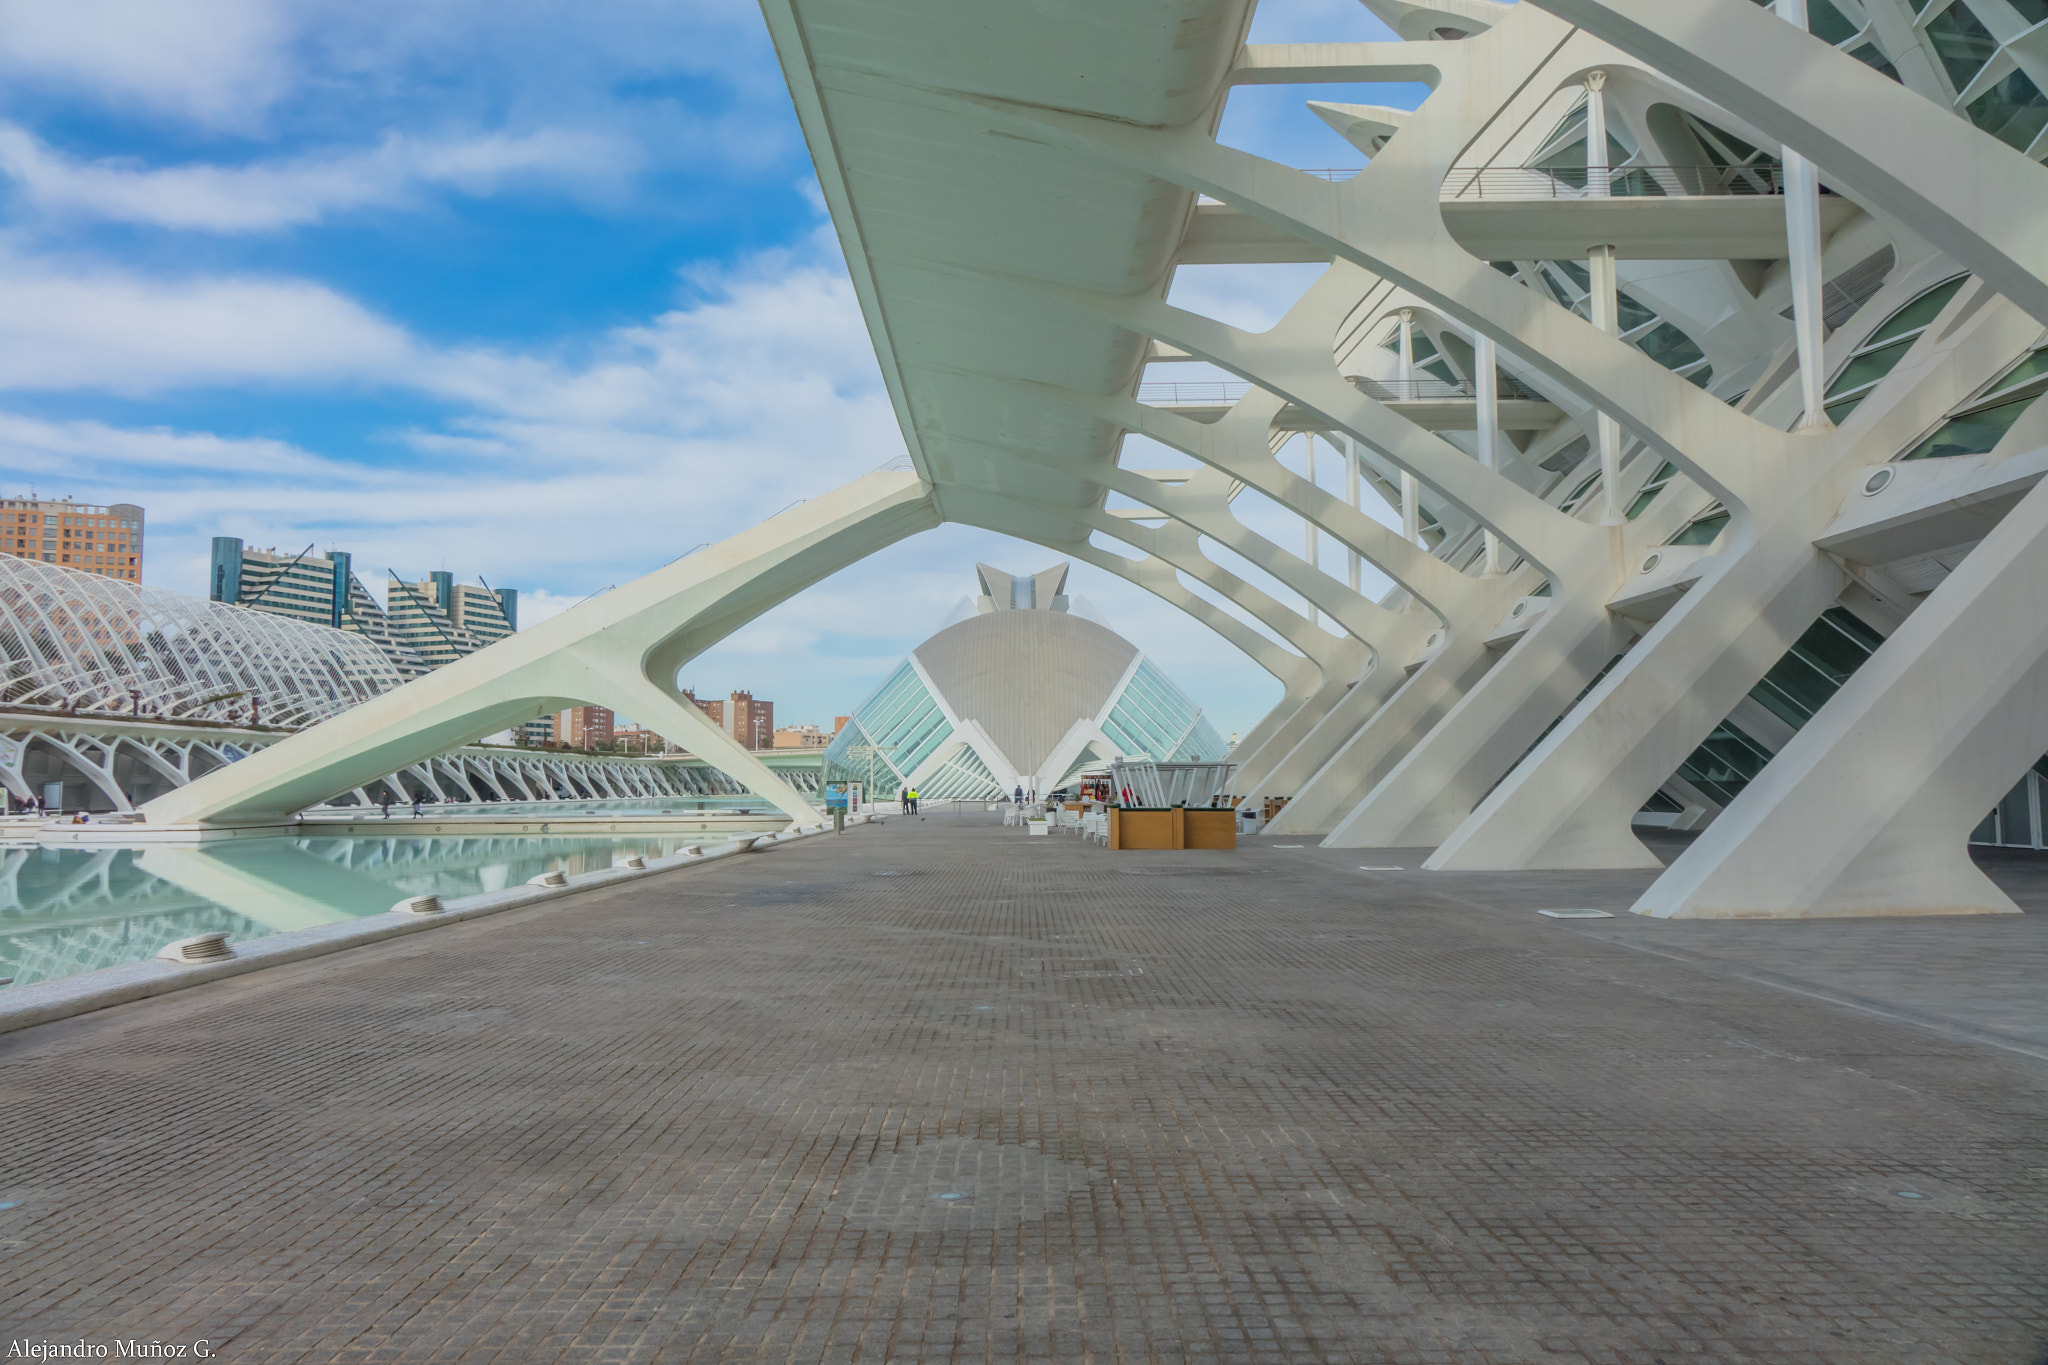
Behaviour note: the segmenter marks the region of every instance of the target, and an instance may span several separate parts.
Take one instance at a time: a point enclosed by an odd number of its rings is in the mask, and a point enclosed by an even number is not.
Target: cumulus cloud
[[[405,203],[424,187],[444,186],[472,196],[490,194],[511,183],[544,180],[590,192],[611,192],[632,171],[637,154],[613,138],[553,129],[521,135],[498,134],[439,141],[392,135],[373,148],[311,154],[235,166],[192,164],[150,169],[128,158],[81,161],[56,153],[20,126],[0,123],[0,172],[14,181],[29,204],[47,214],[227,233],[271,230],[309,224],[345,211]]]
[[[243,126],[281,94],[291,82],[290,27],[279,6],[268,0],[185,0],[177,5],[156,0],[0,0],[0,69],[21,80],[85,89],[123,104],[176,115],[207,126]]]
[[[324,285],[300,279],[237,275],[169,279],[118,269],[0,256],[0,388],[47,390],[89,389],[126,394],[155,393],[171,388],[236,383],[314,382],[330,384],[404,372],[416,350],[404,330]]]
[[[430,405],[441,417],[382,431],[373,449],[344,459],[273,440],[0,413],[0,466],[31,477],[66,471],[75,483],[148,504],[163,536],[184,536],[186,573],[215,533],[334,543],[414,565],[426,545],[464,569],[588,590],[638,575],[702,541],[722,539],[797,498],[824,492],[902,453],[851,288],[822,236],[725,271],[698,272],[682,285],[676,305],[649,320],[548,349],[433,345],[334,292],[304,280],[224,278],[166,281],[126,272],[55,269],[37,261],[0,259],[0,383],[21,391],[149,393],[271,385],[309,392],[387,389],[402,409]]]

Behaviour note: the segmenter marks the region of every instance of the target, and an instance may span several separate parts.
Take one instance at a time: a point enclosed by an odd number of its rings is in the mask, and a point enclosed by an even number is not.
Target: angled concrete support
[[[147,804],[142,811],[151,824],[242,824],[267,823],[420,759],[569,704],[600,703],[649,723],[726,770],[801,823],[819,819],[811,805],[681,697],[673,680],[682,664],[756,615],[844,565],[937,522],[927,490],[915,473],[874,473],[414,681]]]
[[[2041,585],[2048,582],[2048,483],[2037,486],[1894,633],[1635,905],[1637,912],[1663,917],[1804,916],[2016,912],[2018,907],[1971,862],[1966,844],[1971,831],[2048,748],[2048,614],[2041,611]]]
[[[1414,744],[1330,831],[1327,847],[1435,847],[1449,837],[1491,790],[1631,638],[1626,626],[1589,594],[1550,599],[1536,623]]]

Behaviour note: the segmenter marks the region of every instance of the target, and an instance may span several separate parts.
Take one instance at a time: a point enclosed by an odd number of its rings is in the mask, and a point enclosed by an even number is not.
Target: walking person
[[[1016,788],[1014,794],[1014,803],[1020,807],[1024,804],[1025,794],[1020,783]]]
[[[416,795],[412,802],[412,817],[416,819],[421,818],[422,814],[422,798]]]
[[[391,794],[387,789],[383,794],[381,799],[382,811],[382,818],[386,820],[390,819],[390,811],[393,803]]]

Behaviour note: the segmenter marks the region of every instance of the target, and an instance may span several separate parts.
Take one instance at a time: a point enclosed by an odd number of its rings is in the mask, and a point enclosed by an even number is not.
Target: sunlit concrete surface
[[[2037,913],[1956,922],[1696,923],[1552,920],[1536,908],[1624,907],[1653,873],[1458,875],[1359,871],[1355,854],[1255,840],[1233,853],[1112,853],[1070,837],[1032,839],[977,811],[790,847],[21,1032],[0,1042],[0,1316],[13,1340],[207,1339],[223,1361],[842,1361],[983,1360],[2031,1362],[2048,1341],[2045,1008],[2048,919]],[[2042,868],[1991,869],[2023,906],[2043,903]]]

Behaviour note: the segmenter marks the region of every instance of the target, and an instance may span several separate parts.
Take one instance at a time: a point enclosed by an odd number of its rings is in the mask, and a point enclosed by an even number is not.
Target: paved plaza
[[[1413,859],[1258,842],[1235,853],[1113,853],[1068,837],[1032,839],[979,812],[851,831],[0,1037],[0,1321],[10,1342],[204,1341],[221,1361],[1135,1361],[2036,1363],[2048,1341],[2048,915],[1900,922],[1678,924],[1544,919],[1536,908],[1625,905],[1649,874],[1425,875]],[[2048,877],[2012,856],[1992,870],[2032,907]]]

